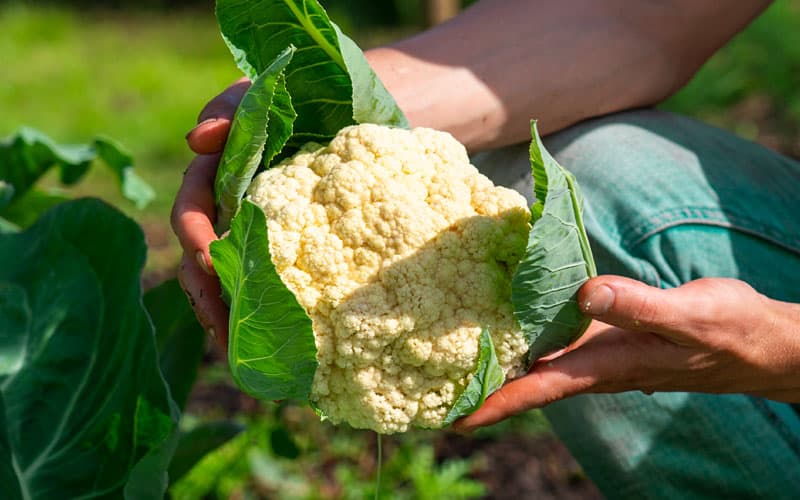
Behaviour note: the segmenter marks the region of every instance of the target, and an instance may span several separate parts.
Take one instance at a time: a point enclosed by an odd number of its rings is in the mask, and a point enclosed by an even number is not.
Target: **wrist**
[[[768,391],[763,391],[762,395],[772,399],[788,402],[796,403],[800,402],[800,336],[797,325],[800,324],[800,304],[784,302],[764,297],[767,307],[763,307],[761,317],[762,327],[757,330],[758,339],[752,339],[753,344],[748,350],[758,357],[762,357],[764,353],[772,353],[762,359],[762,369],[768,378],[772,380]]]

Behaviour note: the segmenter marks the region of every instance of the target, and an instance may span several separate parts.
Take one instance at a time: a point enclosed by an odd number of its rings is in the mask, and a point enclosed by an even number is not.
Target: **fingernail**
[[[593,291],[584,303],[582,308],[585,314],[592,316],[601,316],[607,313],[612,306],[615,299],[614,291],[609,287],[605,285],[600,285]]]
[[[212,327],[210,328],[208,328],[207,332],[212,338],[216,338],[216,333],[214,328]]]
[[[211,275],[211,273],[208,265],[205,259],[204,254],[201,250],[196,253],[196,259],[199,265],[203,270],[205,273]]]

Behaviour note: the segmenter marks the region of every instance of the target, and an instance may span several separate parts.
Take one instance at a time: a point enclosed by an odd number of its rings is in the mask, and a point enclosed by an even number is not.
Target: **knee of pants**
[[[559,163],[575,175],[584,197],[584,220],[601,273],[625,275],[658,286],[674,286],[678,284],[664,276],[663,270],[653,265],[653,256],[636,251],[650,238],[671,227],[701,219],[716,207],[715,195],[698,163],[697,155],[685,143],[670,136],[685,125],[682,118],[655,110],[638,110],[587,121],[547,138],[546,145]],[[690,208],[704,213],[689,214]]]
[[[672,267],[686,267],[686,262],[666,263],[651,240],[657,236],[660,244],[669,245],[671,234],[679,235],[681,245],[691,246],[691,238],[701,238],[706,252],[718,259],[733,259],[730,249],[713,256],[714,244],[729,248],[731,238],[746,237],[800,254],[800,223],[795,216],[800,180],[800,164],[723,131],[683,117],[655,110],[638,110],[587,121],[546,138],[545,144],[559,163],[575,175],[585,197],[584,218],[600,272],[627,275],[659,286],[675,286],[687,278],[715,272],[715,267],[692,269],[687,273],[673,272]],[[519,145],[475,157],[476,165],[497,183],[518,189],[532,200],[532,187],[527,145]],[[708,257],[698,252],[686,252],[677,256],[701,261]],[[710,230],[680,231],[670,229],[689,226]],[[731,260],[719,269],[735,270],[738,266]]]

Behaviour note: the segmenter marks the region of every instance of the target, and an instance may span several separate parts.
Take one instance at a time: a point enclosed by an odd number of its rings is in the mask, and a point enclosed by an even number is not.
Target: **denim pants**
[[[744,280],[768,297],[800,303],[800,163],[715,128],[676,115],[653,110],[639,110],[588,121],[547,138],[545,145],[560,163],[575,174],[585,197],[584,215],[599,273],[624,275],[664,289],[703,277],[729,277]],[[656,393],[649,396],[637,391],[618,394],[581,395],[550,405],[544,410],[555,431],[607,498],[800,498],[800,417],[793,406],[744,395],[712,395],[692,393]],[[475,163],[497,183],[516,188],[532,199],[527,144],[476,155]]]

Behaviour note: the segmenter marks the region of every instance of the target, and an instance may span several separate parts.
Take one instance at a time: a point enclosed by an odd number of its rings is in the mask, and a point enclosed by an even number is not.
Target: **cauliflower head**
[[[511,301],[511,278],[526,249],[531,217],[525,198],[513,190],[496,186],[471,165],[465,148],[449,134],[423,127],[411,130],[364,124],[343,128],[327,146],[309,143],[293,156],[258,175],[249,187],[248,198],[262,208],[266,216],[271,256],[280,277],[312,320],[319,365],[311,389],[311,402],[333,421],[384,433],[403,432],[410,426],[439,427],[474,373],[478,357],[478,340],[484,327],[490,332],[498,360],[507,378],[524,372],[528,345],[514,317]]]

